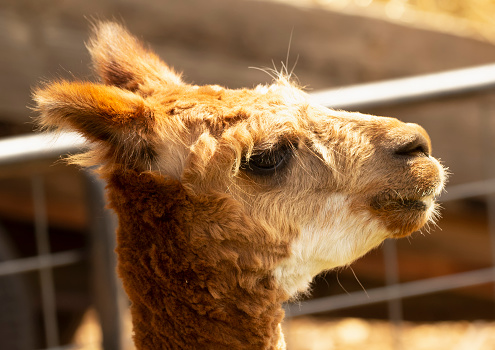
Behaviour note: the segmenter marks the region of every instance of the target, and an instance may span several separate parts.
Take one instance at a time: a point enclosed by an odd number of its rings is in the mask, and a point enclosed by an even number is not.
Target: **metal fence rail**
[[[69,153],[79,152],[87,146],[84,138],[76,133],[66,132],[35,134],[29,135],[6,138],[0,141],[0,166],[5,165],[21,163],[42,159],[53,159]]]
[[[491,267],[472,271],[448,275],[409,282],[393,284],[378,288],[341,295],[320,298],[308,302],[299,308],[299,305],[292,305],[287,308],[289,317],[316,314],[344,309],[352,307],[367,305],[399,299],[430,294],[443,291],[489,283],[495,281],[495,267]]]
[[[0,262],[0,276],[4,276],[21,273],[29,272],[47,268],[53,268],[73,264],[82,261],[86,255],[82,250],[72,250],[71,251],[67,251],[49,254],[40,255],[33,257],[23,258]]]
[[[393,105],[403,103],[411,103],[476,92],[483,92],[495,89],[495,64],[472,68],[395,80],[322,91],[310,95],[314,101],[331,108],[354,109]],[[381,288],[318,299],[286,307],[288,317],[311,314],[361,305],[383,302],[388,302],[391,319],[397,323],[402,319],[400,299],[408,297],[495,281],[495,265],[489,268],[480,270],[405,283],[399,283],[395,247],[391,241],[385,245],[386,274],[387,285]],[[114,273],[115,263],[112,254],[112,232],[115,224],[114,219],[109,213],[102,211],[103,186],[90,179],[93,200],[89,203],[91,215],[100,219],[90,224],[93,240],[98,241],[91,250],[94,279],[94,284],[99,287],[95,292],[103,330],[103,345],[105,349],[120,349],[122,344],[122,331],[119,324],[123,307]],[[33,181],[33,196],[37,205],[35,221],[38,234],[38,257],[0,262],[0,276],[15,274],[36,270],[40,271],[42,279],[44,318],[47,343],[49,348],[60,349],[56,321],[53,315],[53,282],[49,272],[55,267],[76,262],[88,257],[81,251],[70,251],[52,254],[47,243],[47,224],[42,191],[42,178],[34,174]],[[65,154],[77,152],[86,147],[84,139],[72,133],[60,133],[58,134],[37,134],[0,140],[0,172],[3,166],[27,163],[35,160],[55,158]],[[449,187],[447,192],[440,200],[447,201],[495,193],[495,179]],[[495,210],[493,205],[491,209],[490,232],[495,243]],[[105,282],[111,286],[107,290],[101,290]],[[103,230],[105,234],[97,234]]]
[[[379,82],[363,84],[334,89],[324,90],[311,94],[311,98],[315,102],[330,108],[339,109],[356,109],[385,106],[408,103],[414,103],[441,98],[467,94],[495,89],[495,64],[462,69],[445,72],[422,75]]]

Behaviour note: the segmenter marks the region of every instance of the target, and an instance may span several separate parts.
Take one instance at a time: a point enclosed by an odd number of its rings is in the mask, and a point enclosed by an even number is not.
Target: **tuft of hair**
[[[88,43],[87,47],[92,57],[94,69],[105,84],[117,86],[132,91],[145,90],[154,84],[161,84],[168,85],[172,84],[179,85],[183,84],[180,75],[161,61],[159,57],[147,48],[121,25],[113,22],[98,22],[93,27],[93,34]]]

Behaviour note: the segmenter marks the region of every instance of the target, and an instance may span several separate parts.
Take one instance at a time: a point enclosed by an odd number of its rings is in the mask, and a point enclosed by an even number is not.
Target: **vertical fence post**
[[[47,347],[57,347],[59,344],[59,336],[57,320],[55,290],[52,271],[52,267],[45,267],[40,269],[41,299],[46,341]],[[50,246],[48,232],[48,224],[45,197],[44,182],[41,175],[36,174],[32,176],[32,191],[35,227],[35,232],[37,251],[39,259],[50,260]]]
[[[488,231],[490,238],[490,242],[492,258],[492,267],[495,267],[495,195],[491,194],[489,194],[486,199],[487,201],[487,207],[488,227]],[[495,281],[495,277],[494,275],[494,279]],[[495,288],[495,283],[494,286]]]
[[[392,332],[394,347],[396,350],[402,349],[401,334],[401,330],[403,317],[402,310],[402,301],[398,296],[399,294],[397,290],[400,282],[398,265],[396,241],[392,239],[387,239],[384,244],[383,249],[385,268],[385,278],[386,286],[392,288],[387,302],[389,319],[392,324]]]
[[[486,179],[495,178],[495,157],[493,153],[495,150],[495,143],[493,139],[495,135],[495,123],[492,121],[495,116],[493,113],[493,104],[495,103],[492,96],[487,103],[483,103],[480,105],[481,113],[481,126],[480,130],[482,139],[483,159],[485,159],[484,165],[485,169],[484,168]],[[492,266],[495,267],[495,195],[492,193],[488,193],[486,197],[487,218],[488,232],[490,240],[490,244],[492,259]]]
[[[92,173],[88,171],[85,176],[88,190],[88,210],[91,234],[91,249],[92,291],[101,326],[103,338],[103,350],[120,350],[125,348],[127,336],[124,331],[124,311],[128,306],[128,300],[122,288],[121,283],[116,274],[116,255],[114,251],[116,244],[116,238],[115,231],[117,224],[116,216],[105,208],[104,189],[104,183]]]

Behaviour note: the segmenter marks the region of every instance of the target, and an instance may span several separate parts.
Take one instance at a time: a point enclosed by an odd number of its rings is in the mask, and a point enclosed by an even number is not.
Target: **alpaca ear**
[[[41,114],[39,124],[44,128],[51,128],[68,129],[79,132],[90,141],[101,144],[99,158],[88,162],[84,165],[90,165],[102,162],[128,164],[148,163],[152,159],[153,152],[149,142],[155,121],[153,111],[141,96],[132,92],[115,87],[98,84],[79,82],[68,82],[62,81],[47,85],[34,92],[34,99],[37,104],[37,109]]]
[[[111,22],[97,23],[94,27],[94,34],[87,46],[92,58],[95,70],[105,84],[117,86],[127,90],[139,92],[145,94],[149,94],[153,92],[153,85],[158,84],[162,86],[171,85],[182,85],[181,77],[159,59],[154,53],[144,47],[143,44],[125,30],[121,25]]]

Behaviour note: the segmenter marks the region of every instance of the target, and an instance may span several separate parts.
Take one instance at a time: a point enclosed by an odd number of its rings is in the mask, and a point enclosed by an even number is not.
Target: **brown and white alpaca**
[[[117,235],[118,271],[131,301],[135,346],[139,349],[284,349],[285,345],[280,325],[284,314],[281,303],[307,290],[313,277],[322,271],[348,264],[388,238],[403,237],[419,229],[436,215],[434,198],[443,188],[446,172],[430,154],[430,141],[422,127],[393,119],[332,110],[311,103],[307,95],[282,76],[270,86],[259,86],[253,89],[231,90],[217,86],[197,86],[185,84],[176,73],[116,23],[100,23],[88,45],[101,83],[59,81],[44,85],[34,93],[43,126],[77,130],[93,144],[92,151],[71,158],[73,162],[85,166],[100,164],[99,172],[106,181],[110,205],[120,217]]]

